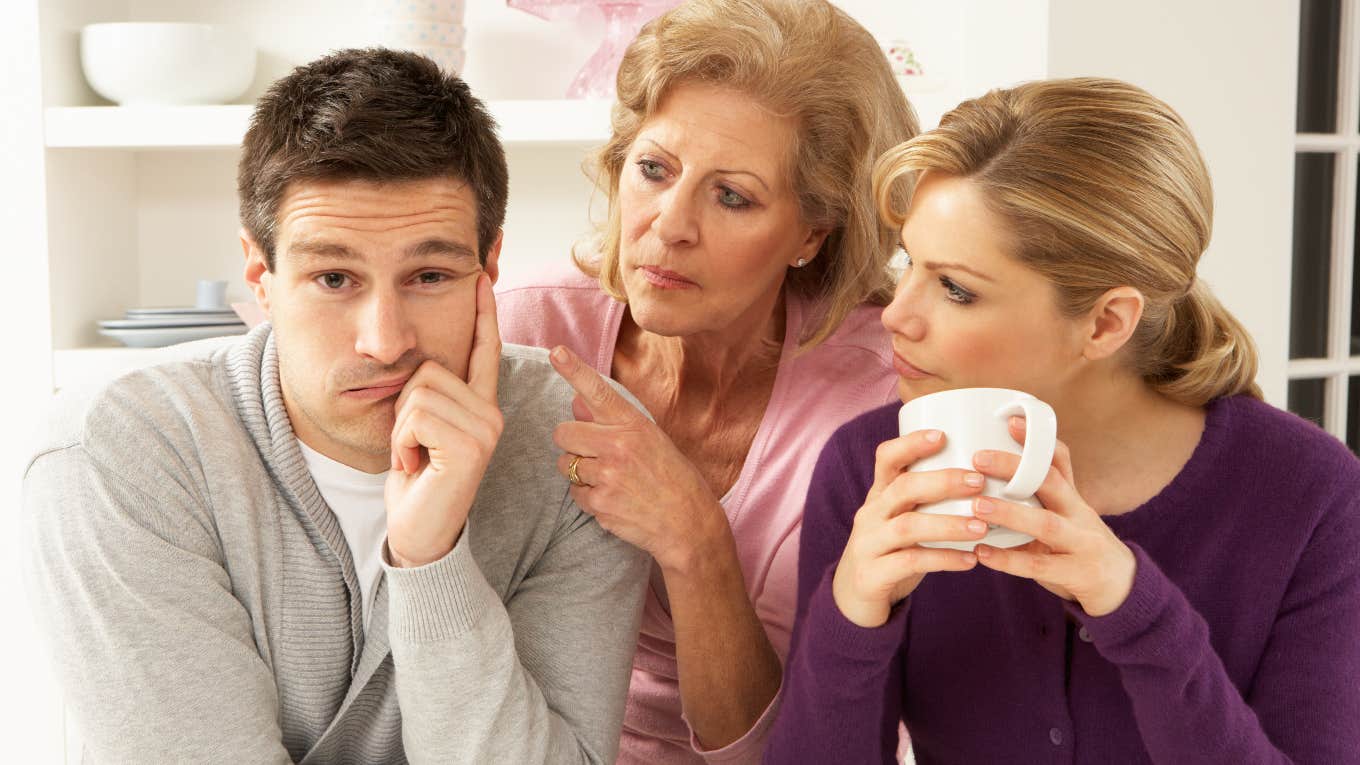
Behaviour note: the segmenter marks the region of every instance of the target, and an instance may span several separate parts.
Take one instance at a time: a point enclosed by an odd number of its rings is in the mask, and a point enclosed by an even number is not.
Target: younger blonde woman
[[[882,320],[892,334],[901,400],[972,385],[1025,389],[1057,411],[1061,444],[1035,509],[977,496],[981,476],[1010,478],[1018,459],[1004,452],[978,452],[972,470],[904,472],[913,462],[940,449],[948,432],[897,433],[896,403],[854,419],[833,435],[821,456],[809,493],[801,545],[799,609],[779,719],[765,755],[768,763],[891,762],[899,720],[906,723],[919,763],[1356,763],[1360,756],[1360,464],[1339,442],[1310,424],[1263,403],[1253,380],[1257,363],[1250,338],[1195,274],[1211,233],[1212,200],[1207,170],[1184,123],[1171,108],[1136,87],[1112,80],[1079,79],[1028,84],[963,103],[934,130],[887,153],[874,181],[883,216],[899,229],[910,263]],[[1036,541],[1012,550],[979,545],[974,553],[920,547],[920,542],[980,539],[990,522],[1034,535]],[[916,513],[917,506],[949,497],[976,497],[972,519]],[[894,204],[890,190],[920,172],[907,208]]]

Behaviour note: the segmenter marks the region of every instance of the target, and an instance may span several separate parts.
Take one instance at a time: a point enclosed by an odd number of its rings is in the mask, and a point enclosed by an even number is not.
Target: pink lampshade
[[[613,97],[615,80],[619,64],[628,46],[645,23],[679,4],[682,0],[507,0],[507,6],[521,10],[549,21],[560,22],[588,15],[602,15],[605,25],[605,34],[600,46],[574,78],[565,95],[569,98],[609,99]]]

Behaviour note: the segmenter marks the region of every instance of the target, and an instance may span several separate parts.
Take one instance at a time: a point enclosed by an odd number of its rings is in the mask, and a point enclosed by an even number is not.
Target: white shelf
[[[45,110],[45,141],[48,148],[176,149],[236,148],[244,135],[253,107],[249,105],[214,105],[210,106],[82,107],[50,107]],[[500,128],[501,140],[508,145],[588,145],[602,143],[609,135],[609,102],[568,100],[489,101],[489,107]]]

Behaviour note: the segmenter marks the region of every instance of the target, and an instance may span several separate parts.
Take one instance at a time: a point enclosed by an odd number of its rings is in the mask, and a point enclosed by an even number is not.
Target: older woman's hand
[[[1131,591],[1136,565],[1134,555],[1075,489],[1069,448],[1059,441],[1049,473],[1036,493],[1042,507],[1031,507],[989,497],[975,499],[975,516],[1034,537],[1032,542],[1013,549],[1000,549],[980,544],[976,549],[980,563],[988,568],[1032,579],[1061,598],[1077,601],[1087,614],[1100,617],[1120,607]],[[978,471],[1001,480],[1009,480],[1019,464],[1019,455],[998,451],[978,451],[973,460]],[[1024,441],[1024,421],[1014,417],[1010,424],[1011,434],[1019,441]]]
[[[833,598],[844,617],[861,627],[874,628],[886,623],[892,606],[909,595],[929,572],[970,570],[978,562],[973,554],[957,550],[920,547],[923,542],[957,541],[966,542],[983,538],[988,526],[976,518],[914,512],[917,506],[946,499],[972,496],[982,491],[982,475],[957,469],[915,472],[906,472],[913,463],[942,449],[946,438],[939,430],[914,432],[882,443],[876,451],[874,481],[861,508],[856,512],[851,533],[833,578]]]
[[[571,480],[574,461],[577,480],[569,491],[577,505],[596,518],[603,529],[651,554],[663,570],[685,571],[705,551],[715,535],[730,534],[724,512],[701,474],[658,426],[616,392],[605,379],[565,347],[554,348],[550,357],[556,371],[578,392],[573,407],[577,420],[562,423],[554,430],[554,443],[566,452],[558,458],[558,471]]]

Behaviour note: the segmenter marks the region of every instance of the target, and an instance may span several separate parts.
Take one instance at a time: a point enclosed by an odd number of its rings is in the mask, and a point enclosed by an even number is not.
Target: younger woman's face
[[[882,314],[882,322],[892,336],[899,395],[903,401],[942,390],[965,387],[999,387],[1023,390],[1049,402],[1060,399],[1081,358],[1082,327],[1059,312],[1053,284],[1009,254],[1011,238],[999,218],[989,209],[974,183],[963,177],[926,172],[917,185],[900,237],[907,257],[893,301]]]

